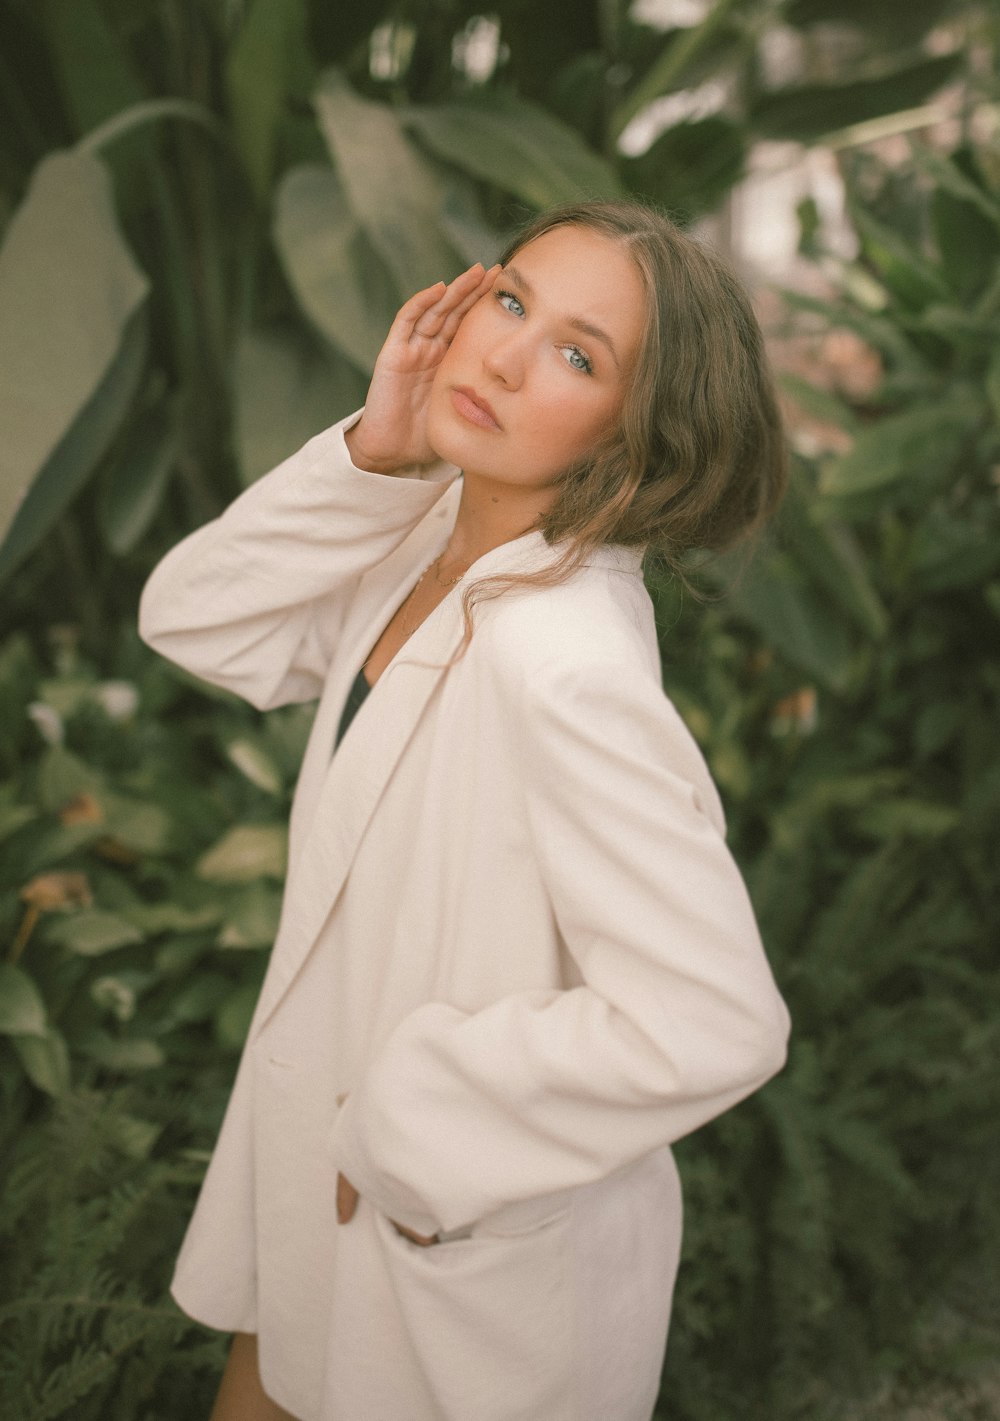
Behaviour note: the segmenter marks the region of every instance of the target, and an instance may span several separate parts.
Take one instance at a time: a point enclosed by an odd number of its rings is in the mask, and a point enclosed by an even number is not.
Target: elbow
[[[142,641],[156,651],[162,652],[162,644],[169,635],[169,623],[164,616],[163,596],[159,592],[156,570],[146,581],[140,596],[137,614],[137,630]]]
[[[791,1018],[786,1005],[780,994],[775,991],[770,1012],[759,1015],[747,1055],[748,1076],[756,1089],[781,1071],[787,1062],[791,1023]]]

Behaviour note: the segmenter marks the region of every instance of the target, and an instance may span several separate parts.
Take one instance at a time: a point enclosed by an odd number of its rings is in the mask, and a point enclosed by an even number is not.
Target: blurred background
[[[487,10],[465,0],[3,0],[0,15],[0,1398],[9,1421],[166,1421],[208,1414],[226,1343],[180,1315],[165,1287],[214,1138],[277,923],[290,796],[312,711],[297,706],[262,715],[174,670],[137,641],[137,593],[159,555],[311,436],[362,403],[372,362],[395,309],[411,291],[493,257],[518,221],[559,200],[639,193],[728,253],[751,286],[781,380],[794,456],[791,490],[778,524],[756,553],[698,567],[701,602],[650,568],[667,688],[706,751],[794,1025],[789,1067],[757,1096],[677,1146],[688,1199],[685,1247],[658,1414],[673,1421],[952,1421],[1000,1417],[997,1197],[1000,1186],[1000,864],[1000,13],[994,5],[935,0],[498,0]]]

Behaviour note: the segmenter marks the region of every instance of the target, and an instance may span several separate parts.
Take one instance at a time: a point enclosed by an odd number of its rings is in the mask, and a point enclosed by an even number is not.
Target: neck
[[[460,502],[453,531],[443,561],[447,568],[460,564],[467,566],[494,548],[522,536],[533,529],[539,518],[551,504],[554,494],[552,489],[521,488],[465,472]]]

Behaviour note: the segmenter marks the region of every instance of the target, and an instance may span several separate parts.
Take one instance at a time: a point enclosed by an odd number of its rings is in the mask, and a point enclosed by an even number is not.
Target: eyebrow
[[[566,322],[570,327],[599,341],[606,346],[617,368],[621,370],[621,364],[613,340],[603,329],[583,317],[566,317]],[[516,266],[511,264],[504,267],[501,272],[520,287],[529,298],[534,299],[536,294],[530,283]]]

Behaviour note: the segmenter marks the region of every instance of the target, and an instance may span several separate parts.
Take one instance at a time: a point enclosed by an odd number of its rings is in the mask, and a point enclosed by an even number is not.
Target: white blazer
[[[640,550],[605,545],[565,585],[504,595],[477,607],[475,636],[461,661],[441,670],[461,639],[460,590],[475,577],[542,566],[556,555],[537,531],[486,552],[387,665],[333,754],[339,714],[359,667],[422,570],[449,542],[462,489],[458,469],[442,463],[391,478],[355,468],[342,435],[357,414],[318,435],[160,561],[141,596],[140,635],[165,657],[262,708],[319,699],[292,810],[287,881],[281,923],[222,1129],[171,1285],[181,1307],[213,1328],[257,1331],[264,1389],[302,1421],[649,1421],[657,1394],[680,1244],[681,1196],[669,1145],[747,1096],[783,1066],[790,1021],[766,960],[744,884],[725,843],[722,807],[701,753],[663,690],[652,604],[642,578]],[[361,1191],[356,1217],[338,1226],[334,1194],[338,1169]],[[389,1221],[446,1239],[427,1248],[407,1240]]]

